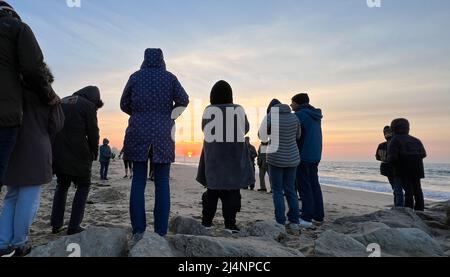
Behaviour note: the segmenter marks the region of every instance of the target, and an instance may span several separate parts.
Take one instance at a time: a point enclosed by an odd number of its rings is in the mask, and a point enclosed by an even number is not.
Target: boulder
[[[370,255],[366,250],[366,246],[354,239],[350,236],[338,233],[330,230],[330,231],[323,232],[315,242],[315,248],[314,252],[316,257],[367,257]]]
[[[409,208],[394,208],[396,209],[378,211],[374,213],[361,216],[353,216],[341,218],[335,221],[336,224],[358,223],[371,222],[377,222],[382,223],[392,228],[412,228],[419,229],[425,232],[425,233],[432,234],[431,230],[424,221]]]
[[[232,238],[210,237],[199,236],[179,235],[174,235],[167,238],[172,248],[176,250],[181,256],[188,257],[303,257],[303,254],[297,250],[284,247],[275,241],[262,238],[251,237],[243,238]]]
[[[279,241],[283,239],[287,236],[286,230],[284,226],[272,220],[267,220],[265,221],[258,221],[249,226],[246,231],[249,236],[262,237],[274,239]]]
[[[174,257],[174,256],[167,240],[155,233],[146,232],[141,240],[130,250],[129,257]]]
[[[174,233],[175,234],[194,235],[199,236],[206,236],[210,234],[210,232],[198,221],[190,217],[176,216],[170,221],[169,228],[170,232]]]
[[[381,247],[382,256],[416,257],[430,257],[443,256],[444,254],[440,246],[431,236],[419,229],[415,228],[381,228],[369,233],[356,235],[352,237],[364,245],[376,243]]]
[[[128,233],[126,229],[97,227],[92,227],[81,233],[74,235],[60,238],[45,245],[34,248],[28,256],[31,257],[121,257],[126,256],[127,248],[127,235]]]

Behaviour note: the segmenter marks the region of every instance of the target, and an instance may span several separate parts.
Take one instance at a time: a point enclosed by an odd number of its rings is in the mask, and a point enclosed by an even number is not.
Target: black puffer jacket
[[[64,174],[77,177],[91,177],[91,172],[92,162],[97,159],[98,155],[99,135],[99,131],[97,117],[97,109],[102,106],[99,88],[90,86],[84,88],[70,96],[62,99],[62,105],[65,116],[65,121],[63,130],[57,134],[54,143],[54,165],[56,174]]]
[[[46,76],[42,70],[44,66],[43,61],[43,55],[36,39],[30,27],[24,23],[3,11],[0,11],[0,127],[11,127],[20,125],[22,121],[23,97],[24,83],[28,84],[39,97],[42,103],[46,104],[52,101],[56,97],[47,80]]]
[[[394,166],[394,174],[396,177],[413,179],[420,179],[425,178],[423,159],[426,158],[427,154],[422,142],[418,139],[409,135],[410,128],[409,123],[406,119],[397,119],[392,122],[391,126],[394,136],[390,141],[388,145],[388,161]]]

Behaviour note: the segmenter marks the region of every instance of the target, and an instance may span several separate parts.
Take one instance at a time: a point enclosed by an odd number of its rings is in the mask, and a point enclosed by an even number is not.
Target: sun
[[[192,158],[193,156],[193,152],[189,151],[191,152],[187,152],[187,156],[188,158]]]

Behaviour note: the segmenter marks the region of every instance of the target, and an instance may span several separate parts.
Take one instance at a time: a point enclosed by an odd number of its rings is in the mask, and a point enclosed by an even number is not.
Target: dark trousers
[[[61,228],[64,223],[64,216],[67,199],[68,190],[73,182],[76,186],[76,193],[73,201],[71,214],[69,226],[69,230],[75,230],[80,227],[84,217],[86,203],[90,189],[91,181],[90,183],[90,178],[83,178],[70,176],[61,174],[62,175],[57,175],[57,185],[53,202],[52,212],[51,219],[51,226],[54,228]]]
[[[421,186],[421,179],[417,178],[400,178],[401,180],[402,186],[405,192],[405,207],[413,209],[417,211],[424,211],[425,207],[424,198],[423,192]]]
[[[170,210],[170,188],[169,181],[171,164],[153,164],[155,177],[155,192],[154,217],[154,231],[161,236],[165,236],[168,231],[168,225]],[[147,226],[145,204],[145,190],[147,182],[148,166],[148,162],[133,162],[133,176],[130,200],[130,214],[133,234],[145,233]]]
[[[260,185],[260,189],[265,190],[267,190],[266,182],[265,181],[265,177],[268,172],[268,167],[266,166],[262,166],[260,167],[259,168],[259,175]],[[272,186],[269,179],[270,190],[271,189],[272,191]]]
[[[107,178],[109,166],[110,162],[108,161],[106,162],[100,162],[101,165],[100,170],[100,174],[101,180],[106,180]]]
[[[10,127],[6,128],[2,127],[0,129],[0,190],[3,183],[4,175],[5,175],[10,157],[14,148],[17,138],[19,130],[19,128],[17,127]]]
[[[202,220],[203,225],[207,226],[211,226],[216,213],[217,209],[218,200],[220,199],[222,203],[222,210],[226,228],[233,228],[236,224],[236,216],[239,211],[240,213],[241,205],[241,197],[240,190],[211,190],[209,189],[203,194],[202,199],[203,208],[202,215],[203,215]]]
[[[317,221],[323,221],[325,216],[324,211],[323,197],[318,175],[318,163],[301,162],[298,168],[297,173],[297,180],[300,186],[300,195],[302,199],[302,213],[301,218],[305,221],[311,222],[313,219]]]

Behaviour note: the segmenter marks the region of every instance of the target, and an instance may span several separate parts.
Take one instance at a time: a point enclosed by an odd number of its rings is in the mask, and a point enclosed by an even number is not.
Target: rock
[[[175,234],[194,235],[199,236],[206,236],[210,234],[210,233],[201,223],[196,220],[192,218],[180,216],[176,216],[170,221],[169,228],[170,232],[174,233]]]
[[[315,256],[320,257],[367,257],[370,255],[366,250],[366,246],[351,237],[347,235],[341,234],[330,230],[323,233],[319,237],[315,242]]]
[[[131,250],[128,257],[174,257],[174,256],[167,240],[155,233],[146,232],[144,236]]]
[[[429,234],[433,234],[431,230],[421,218],[414,213],[414,211],[408,208],[395,208],[397,209],[379,211],[374,213],[361,216],[355,216],[340,218],[335,221],[336,224],[356,223],[373,222],[379,222],[384,224],[392,228],[414,228],[419,229]]]
[[[185,257],[303,257],[303,254],[297,250],[284,247],[273,240],[269,240],[262,238],[251,237],[243,238],[228,238],[180,235],[174,235],[167,238],[172,248]]]
[[[356,235],[352,237],[364,245],[375,243],[380,244],[382,256],[391,255],[389,256],[412,257],[430,257],[443,256],[444,254],[438,243],[426,233],[419,229],[413,228],[382,228],[366,234]]]
[[[123,193],[113,188],[106,188],[108,189],[103,189],[96,192],[91,196],[89,200],[91,203],[98,204],[109,203],[125,199],[127,196]]]
[[[357,234],[368,233],[380,228],[388,228],[390,227],[385,224],[380,222],[365,222],[351,223],[350,222],[336,226],[333,226],[335,230],[336,231],[340,233],[349,234]]]
[[[121,257],[126,256],[127,248],[127,230],[125,229],[114,228],[92,227],[81,233],[71,236],[61,238],[46,245],[38,247],[32,250],[28,257],[91,257]]]
[[[450,257],[450,251],[446,251],[448,252],[445,252],[445,256]]]
[[[447,216],[445,213],[437,211],[427,211],[425,212],[417,212],[417,214],[428,226],[429,227],[433,229],[448,230],[450,229],[450,227],[447,223]]]
[[[268,221],[258,221],[253,224],[246,230],[249,236],[262,237],[274,239],[278,241],[285,239],[287,235],[286,230],[284,226],[276,222],[271,220],[266,220]]]

